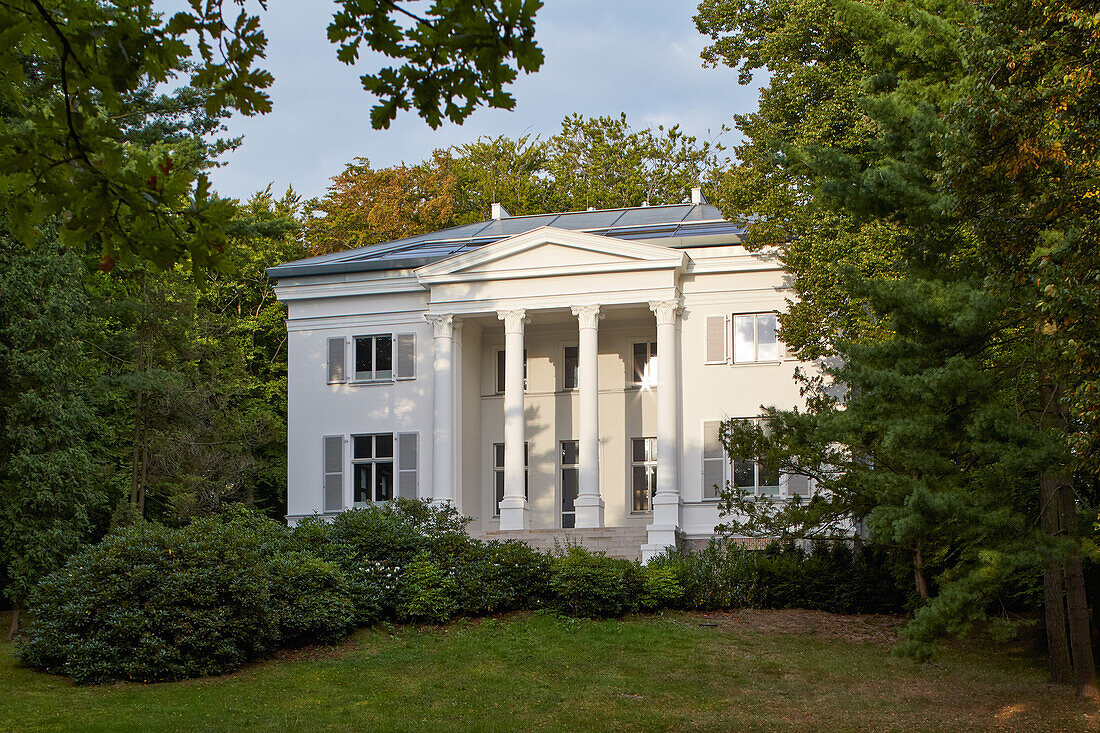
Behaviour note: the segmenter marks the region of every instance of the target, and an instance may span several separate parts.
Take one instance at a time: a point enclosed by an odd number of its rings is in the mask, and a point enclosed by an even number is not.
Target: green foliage
[[[589,618],[607,618],[620,616],[631,610],[631,598],[628,591],[628,582],[632,580],[636,565],[628,561],[610,558],[601,553],[593,553],[581,547],[573,546],[552,561],[549,586],[552,607],[568,615]]]
[[[92,529],[98,515],[107,510],[109,500],[98,484],[101,463],[94,452],[94,439],[101,425],[88,394],[95,381],[95,364],[84,345],[92,330],[89,299],[81,286],[80,259],[60,248],[52,236],[30,251],[11,239],[0,223],[0,347],[0,497],[0,566],[5,567],[8,580],[3,592],[19,608],[36,582],[62,565],[69,554],[77,550]]]
[[[233,212],[229,201],[211,196],[203,169],[211,163],[201,149],[182,150],[163,139],[137,146],[128,137],[134,121],[156,115],[158,101],[149,90],[183,76],[198,99],[184,115],[222,119],[237,111],[247,115],[269,111],[271,104],[264,91],[272,82],[270,75],[254,67],[267,44],[256,17],[241,7],[233,20],[225,16],[221,1],[193,5],[168,18],[155,11],[150,0],[118,4],[73,0],[51,5],[22,0],[0,6],[0,154],[0,198],[11,217],[11,231],[23,244],[35,241],[49,218],[64,210],[67,214],[59,232],[63,243],[82,246],[92,237],[99,239],[105,270],[129,254],[164,265],[187,258],[200,268],[215,264],[226,243],[226,230]],[[197,53],[187,46],[193,39]]]
[[[682,600],[684,592],[674,569],[666,566],[656,565],[648,565],[640,568],[641,587],[636,594],[634,604],[638,611],[651,612],[665,608],[676,607]]]
[[[665,569],[672,573],[682,590],[682,595],[677,605],[688,610],[714,610],[747,607],[752,606],[755,600],[756,582],[755,554],[738,545],[713,541],[697,552],[678,551],[671,548],[651,561],[648,567]]]
[[[116,680],[157,681],[224,673],[270,651],[278,632],[279,614],[271,599],[269,570],[261,558],[257,538],[246,525],[209,518],[177,530],[145,522],[133,524],[72,558],[64,568],[47,577],[32,594],[28,607],[34,617],[17,651],[23,663],[69,676],[82,685]]]
[[[544,141],[526,136],[514,140],[506,137],[486,138],[447,150],[435,150],[430,159],[415,164],[374,170],[366,159],[357,158],[333,179],[325,196],[306,205],[307,215],[304,235],[314,255],[377,243],[486,219],[491,203],[502,203],[511,214],[518,215],[602,208],[682,203],[694,185],[713,190],[725,161],[722,144],[685,135],[678,127],[632,130],[625,116],[588,118],[573,115],[562,120],[561,131]]]
[[[439,565],[431,560],[427,553],[421,553],[412,560],[404,571],[402,577],[402,600],[397,609],[398,618],[404,621],[444,623],[452,617],[457,609],[453,596],[454,581]]]
[[[302,552],[282,552],[271,556],[267,561],[271,585],[271,601],[278,614],[278,641],[284,645],[296,645],[310,643],[334,643],[343,639],[355,624],[356,613],[346,580],[335,564]]]
[[[533,38],[535,15],[542,4],[540,0],[495,1],[475,4],[456,0],[434,0],[429,8],[419,14],[406,2],[379,3],[368,0],[342,0],[343,9],[335,13],[327,34],[331,42],[339,44],[338,58],[346,64],[355,64],[361,45],[406,62],[398,67],[387,67],[361,77],[364,88],[381,100],[370,112],[374,129],[386,129],[399,111],[413,108],[433,129],[440,126],[444,118],[460,124],[481,104],[504,109],[514,108],[515,100],[503,88],[514,81],[519,70],[532,74],[540,68],[545,57]]]

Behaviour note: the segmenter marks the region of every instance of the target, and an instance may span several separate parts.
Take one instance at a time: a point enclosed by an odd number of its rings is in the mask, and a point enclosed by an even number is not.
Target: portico
[[[422,268],[416,274],[430,290],[428,319],[435,326],[434,429],[432,499],[450,501],[456,500],[454,454],[464,454],[461,442],[471,438],[463,429],[452,434],[459,445],[451,446],[449,428],[462,402],[462,386],[448,367],[455,352],[456,325],[470,323],[480,339],[495,341],[503,330],[503,375],[481,400],[489,413],[480,423],[482,433],[491,432],[493,410],[503,417],[503,467],[496,466],[498,448],[488,451],[493,473],[483,469],[482,476],[503,474],[503,493],[499,500],[497,527],[502,531],[552,528],[550,511],[532,512],[532,503],[553,494],[562,500],[561,527],[604,528],[608,500],[603,486],[630,487],[629,439],[646,440],[642,420],[615,415],[617,450],[608,449],[612,442],[601,430],[601,395],[610,407],[614,391],[639,403],[656,399],[656,497],[647,497],[643,511],[637,502],[625,510],[635,524],[645,522],[653,548],[675,545],[681,524],[678,455],[680,448],[679,319],[681,310],[678,280],[686,259],[682,251],[545,228]],[[530,328],[542,329],[540,352],[558,350],[537,386],[524,384]],[[657,381],[635,382],[635,354],[622,345],[651,344],[656,334]],[[550,429],[539,417],[551,410],[570,413],[570,426]],[[482,348],[476,368],[483,374],[492,371],[492,348]],[[557,454],[555,470],[532,471],[529,462]],[[601,348],[601,327],[612,326],[615,341]],[[622,514],[629,499],[615,495],[617,513]],[[561,293],[564,277],[573,282],[572,292]],[[489,493],[496,482],[484,481],[481,486]],[[552,393],[556,407],[531,407],[547,404]],[[497,447],[491,436],[482,436],[482,441]],[[568,497],[574,476],[576,494]],[[569,508],[574,524],[565,524]],[[643,277],[650,287],[638,287]]]

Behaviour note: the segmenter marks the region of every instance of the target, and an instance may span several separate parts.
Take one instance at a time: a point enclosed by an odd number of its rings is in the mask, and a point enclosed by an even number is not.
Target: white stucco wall
[[[704,363],[706,316],[784,311],[788,294],[785,275],[768,255],[750,255],[741,246],[687,248],[687,266],[594,273],[559,272],[549,265],[559,261],[596,269],[602,260],[591,253],[547,260],[549,249],[521,252],[504,261],[478,265],[470,282],[453,281],[458,275],[438,275],[438,282],[419,282],[415,272],[337,275],[281,281],[278,296],[289,303],[288,512],[291,518],[322,512],[322,436],[414,431],[420,434],[419,481],[421,496],[430,496],[432,481],[432,329],[423,318],[425,312],[456,312],[462,325],[455,338],[455,459],[458,508],[475,518],[474,529],[494,529],[492,443],[503,442],[503,398],[496,394],[496,351],[503,348],[503,327],[493,312],[499,308],[527,307],[528,388],[525,397],[530,458],[530,524],[535,529],[561,526],[559,441],[578,438],[578,393],[562,390],[563,346],[578,344],[577,323],[568,306],[597,302],[608,306],[599,327],[600,488],[607,526],[647,525],[651,517],[630,512],[630,438],[657,436],[656,392],[631,386],[633,343],[656,340],[656,321],[646,304],[651,299],[681,298],[680,361],[681,393],[679,486],[683,503],[681,530],[688,537],[708,535],[719,518],[715,502],[702,500],[702,442],[703,421],[757,416],[761,404],[791,407],[801,402],[793,376],[797,362],[783,357],[778,363],[738,365]],[[368,385],[327,384],[326,339],[376,333],[413,333],[417,334],[417,379]],[[351,506],[350,444],[345,449],[344,504]],[[507,275],[508,267],[523,267],[523,277]],[[487,277],[497,267],[502,279]]]

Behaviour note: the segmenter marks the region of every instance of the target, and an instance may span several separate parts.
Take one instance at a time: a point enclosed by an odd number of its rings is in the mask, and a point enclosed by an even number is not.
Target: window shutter
[[[709,364],[726,363],[725,333],[725,326],[726,320],[725,316],[707,316],[705,320],[705,327],[706,331],[705,362]]]
[[[398,467],[398,493],[400,497],[414,500],[418,498],[418,433],[398,433],[397,459]]]
[[[808,497],[810,493],[809,481],[808,477],[800,475],[787,475],[787,492],[788,496],[793,496]]]
[[[703,499],[718,499],[718,493],[725,485],[725,467],[727,460],[724,448],[720,440],[720,431],[721,421],[704,421],[703,426]]]
[[[345,360],[345,339],[342,337],[328,339],[328,383],[341,383],[346,381]]]
[[[323,477],[324,495],[324,512],[338,512],[343,510],[343,453],[344,439],[342,435],[324,437],[324,473]]]
[[[413,333],[396,334],[397,348],[396,380],[408,380],[415,379],[416,337]]]

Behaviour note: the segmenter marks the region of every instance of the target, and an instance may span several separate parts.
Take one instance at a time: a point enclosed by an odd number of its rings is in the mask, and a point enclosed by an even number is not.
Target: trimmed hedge
[[[132,524],[81,553],[39,585],[28,603],[33,620],[21,637],[17,652],[24,664],[68,675],[81,684],[123,679],[153,681],[226,673],[281,646],[339,642],[354,628],[386,620],[441,624],[455,617],[544,608],[576,617],[603,618],[674,608],[709,610],[750,606],[776,608],[801,607],[840,612],[899,612],[906,604],[887,556],[843,543],[803,550],[791,545],[755,552],[715,543],[695,554],[670,551],[644,565],[573,547],[558,555],[544,555],[517,541],[482,543],[465,533],[465,520],[452,508],[399,499],[387,504],[344,512],[328,523],[308,518],[292,530],[239,507],[177,529],[149,523]]]

